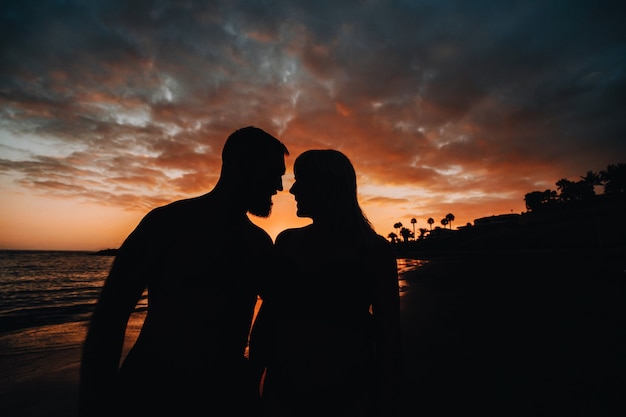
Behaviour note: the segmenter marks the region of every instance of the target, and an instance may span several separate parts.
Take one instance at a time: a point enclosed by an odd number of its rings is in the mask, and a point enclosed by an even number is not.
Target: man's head
[[[271,214],[272,196],[283,190],[282,177],[285,173],[285,166],[284,157],[289,154],[285,145],[278,139],[261,129],[253,126],[248,126],[233,132],[227,139],[222,152],[222,169],[220,181],[223,185],[236,188],[237,200],[243,204],[248,212],[258,217],[267,217]]]

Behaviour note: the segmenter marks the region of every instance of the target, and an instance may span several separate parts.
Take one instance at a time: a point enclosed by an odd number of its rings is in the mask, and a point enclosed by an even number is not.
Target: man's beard
[[[257,217],[266,218],[270,216],[272,207],[272,202],[271,198],[260,198],[255,200],[250,203],[248,210],[249,213]]]

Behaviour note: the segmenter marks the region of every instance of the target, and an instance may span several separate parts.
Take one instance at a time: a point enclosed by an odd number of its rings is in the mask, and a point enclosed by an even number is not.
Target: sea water
[[[14,367],[20,365],[20,358],[33,354],[52,355],[63,350],[80,348],[84,340],[88,323],[103,284],[113,261],[114,256],[99,256],[92,252],[74,251],[30,251],[0,250],[0,359],[6,374],[8,365]],[[147,309],[147,292],[139,301],[128,325],[125,352],[131,346],[139,331]],[[426,261],[398,258],[399,290],[401,294],[409,285],[403,279],[403,274],[421,265]]]
[[[88,318],[113,259],[106,256],[95,256],[87,252],[45,251],[0,251],[0,335],[15,331],[41,326],[83,321]]]
[[[110,256],[98,256],[91,252],[71,251],[34,251],[0,250],[0,387],[6,387],[41,372],[43,367],[50,366],[52,370],[64,367],[63,363],[52,363],[59,358],[75,358],[78,354],[67,355],[71,351],[77,352],[83,344],[88,324],[100,291],[114,258]],[[147,309],[147,299],[145,293],[137,305],[127,329],[126,352],[138,333]]]

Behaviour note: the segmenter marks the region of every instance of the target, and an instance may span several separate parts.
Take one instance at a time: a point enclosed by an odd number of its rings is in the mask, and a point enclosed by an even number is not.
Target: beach
[[[401,416],[445,416],[470,414],[485,416],[611,416],[626,415],[626,407],[622,395],[626,390],[626,308],[626,278],[623,251],[564,253],[551,251],[538,253],[516,252],[492,252],[428,255],[429,263],[403,275],[404,290],[400,293],[403,337],[403,373],[400,396]],[[4,417],[44,417],[75,416],[80,348],[74,343],[70,348],[9,356],[12,362],[2,365],[0,414]],[[139,320],[129,327],[129,343],[138,330]],[[71,325],[83,327],[70,332],[79,335],[86,330],[83,322]],[[58,337],[63,338],[62,325]]]
[[[403,416],[454,416],[467,414],[485,416],[626,416],[626,307],[626,258],[623,250],[601,251],[553,251],[468,252],[438,257],[424,267],[412,272],[411,287],[402,297],[402,312],[404,343],[404,361]]]
[[[33,351],[16,355],[7,355],[2,359],[7,362],[2,364],[3,373],[0,377],[0,415],[4,417],[70,417],[77,416],[77,400],[79,367],[82,341],[86,334],[87,322],[79,322],[57,325],[57,332],[46,329],[47,344],[54,344],[53,338],[65,339],[68,335],[81,340],[68,343],[68,348]],[[145,313],[134,313],[128,325],[124,350],[125,355],[128,351],[138,335]],[[33,337],[36,337],[36,331],[33,331]]]

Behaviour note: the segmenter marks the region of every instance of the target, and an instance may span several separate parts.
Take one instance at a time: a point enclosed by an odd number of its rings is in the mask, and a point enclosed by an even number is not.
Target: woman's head
[[[341,152],[333,149],[322,149],[320,150],[308,150],[299,155],[294,162],[294,173],[296,181],[290,189],[290,193],[294,195],[298,204],[298,217],[311,217],[315,221],[324,222],[336,228],[359,228],[364,224],[371,228],[359,205],[357,195],[357,184],[355,170],[349,158]]]

